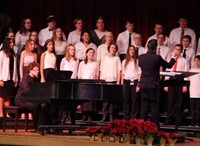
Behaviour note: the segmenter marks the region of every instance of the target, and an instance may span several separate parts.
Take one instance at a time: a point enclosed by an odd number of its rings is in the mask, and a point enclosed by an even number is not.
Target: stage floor
[[[102,145],[107,146],[119,146],[128,145],[123,143],[119,143],[109,142],[110,143],[104,142],[100,142],[96,141],[92,142],[89,141],[89,137],[86,135],[84,131],[76,131],[71,135],[64,131],[64,134],[59,135],[51,134],[47,134],[43,136],[37,133],[27,132],[26,132],[23,130],[19,130],[18,133],[14,133],[14,131],[13,129],[9,129],[4,133],[1,128],[0,131],[0,146],[98,146]],[[185,140],[187,141],[184,143],[177,143],[176,146],[200,146],[200,138],[192,138],[193,140],[193,142]],[[133,144],[127,144],[130,145],[135,145]]]

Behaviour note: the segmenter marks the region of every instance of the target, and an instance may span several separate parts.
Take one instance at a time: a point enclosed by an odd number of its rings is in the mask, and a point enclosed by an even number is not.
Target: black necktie
[[[186,49],[184,49],[183,53],[183,57],[186,58]]]
[[[53,29],[49,29],[49,31],[53,31]]]
[[[139,47],[135,47],[135,57],[138,58]]]
[[[129,33],[129,39],[128,44],[130,47],[131,43],[131,33]]]

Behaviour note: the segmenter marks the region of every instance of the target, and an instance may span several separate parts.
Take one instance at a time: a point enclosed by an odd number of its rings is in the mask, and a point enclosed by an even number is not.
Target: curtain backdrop
[[[161,21],[164,25],[166,35],[169,35],[170,31],[174,28],[178,26],[178,19],[181,14],[188,17],[190,22],[189,26],[194,29],[197,35],[199,36],[200,30],[200,4],[199,0],[1,0],[0,5],[0,13],[7,13],[11,18],[11,25],[15,33],[19,29],[22,18],[27,17],[27,16],[33,19],[33,30],[38,31],[46,26],[46,17],[52,14],[56,17],[57,22],[57,26],[62,28],[66,35],[72,30],[74,29],[73,24],[73,20],[77,17],[81,17],[84,21],[84,28],[94,29],[96,20],[97,17],[102,16],[105,20],[106,25],[106,29],[114,32],[115,40],[119,32],[126,30],[124,26],[127,19],[133,20],[135,24],[135,31],[141,34],[143,38],[143,46],[147,38],[154,33],[153,28],[156,21]]]

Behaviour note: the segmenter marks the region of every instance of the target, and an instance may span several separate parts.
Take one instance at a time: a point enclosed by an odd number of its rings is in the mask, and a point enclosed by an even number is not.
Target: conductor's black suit
[[[160,72],[160,66],[162,66],[165,68],[171,68],[175,62],[175,59],[172,58],[169,63],[162,59],[163,58],[159,55],[156,55],[156,50],[157,44],[156,40],[150,40],[147,46],[148,48],[148,52],[145,54],[139,56],[139,67],[140,65],[142,71],[141,78],[139,84],[140,89],[141,93],[141,115],[140,115],[142,119],[147,120],[148,118],[148,113],[151,109],[152,115],[152,122],[153,122],[158,125],[159,122],[158,117],[159,110],[158,99],[157,95],[159,89],[160,79],[159,70]]]

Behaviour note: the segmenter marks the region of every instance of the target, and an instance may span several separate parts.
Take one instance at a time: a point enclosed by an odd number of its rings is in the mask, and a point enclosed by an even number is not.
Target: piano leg
[[[70,108],[70,113],[71,123],[73,126],[76,122],[76,104],[72,102]]]

